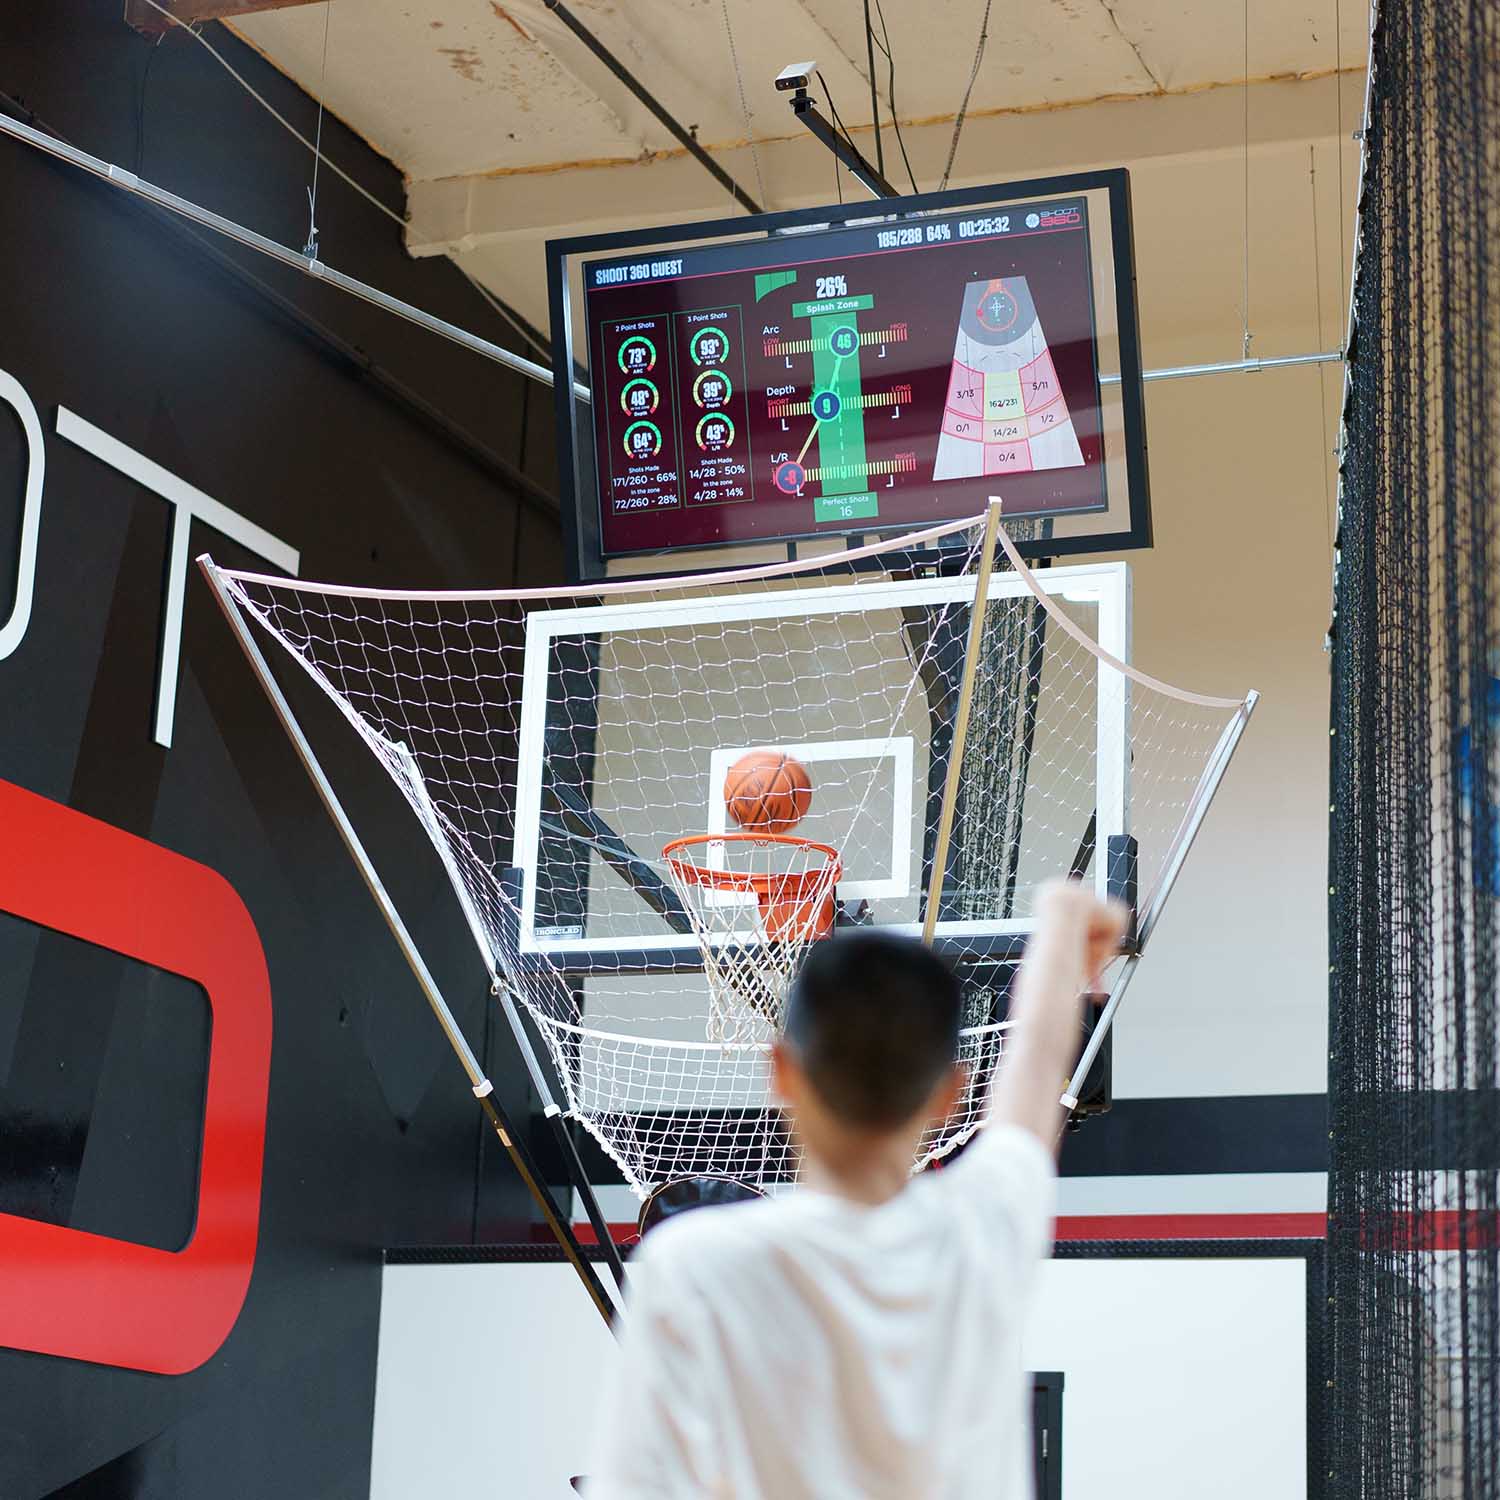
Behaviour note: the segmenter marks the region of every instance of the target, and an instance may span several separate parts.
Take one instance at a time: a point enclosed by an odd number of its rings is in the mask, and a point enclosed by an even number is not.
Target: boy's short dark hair
[[[961,982],[948,964],[916,939],[860,930],[815,944],[789,989],[784,1036],[823,1103],[852,1125],[891,1128],[909,1120],[919,1111],[956,1055],[962,1006]]]

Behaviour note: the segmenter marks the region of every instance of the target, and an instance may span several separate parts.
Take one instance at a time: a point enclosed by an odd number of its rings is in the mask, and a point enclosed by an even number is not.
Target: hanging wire
[[[164,16],[172,25],[180,27],[206,50],[255,102],[315,156],[315,172],[319,161],[363,198],[388,218],[404,227],[406,218],[390,208],[320,150],[321,128],[318,142],[310,141],[260,93],[196,30],[182,21],[154,0],[142,1]],[[551,360],[551,347],[536,335],[509,307],[462,266],[457,259],[449,257],[450,261],[490,306],[519,336],[524,342]],[[320,126],[322,109],[320,100]]]
[[[1249,48],[1249,0],[1243,0],[1243,62],[1244,70],[1243,93],[1244,133],[1243,156],[1243,214],[1244,232],[1243,257],[1242,325],[1243,333],[1242,358],[1249,360],[1252,340],[1250,325],[1250,75]]]
[[[1309,172],[1313,244],[1313,275],[1318,348],[1325,347],[1317,182],[1316,175],[1316,145],[1309,143]],[[1329,434],[1326,383],[1326,365],[1318,364],[1319,400],[1322,437],[1322,466],[1324,474],[1325,502],[1324,515],[1327,544],[1331,555],[1333,535],[1331,514],[1334,502],[1329,458],[1331,453]]]
[[[979,73],[988,38],[988,26],[993,0],[986,0],[977,47],[967,86],[956,119],[947,159],[939,190],[946,190],[951,175],[968,106],[975,82]]]
[[[150,45],[137,94],[135,171],[139,176],[145,172],[146,120],[146,109],[149,80],[162,38],[158,36]]]
[[[1334,138],[1338,148],[1336,158],[1338,183],[1339,227],[1339,273],[1341,283],[1348,260],[1345,236],[1345,211],[1342,122],[1341,0],[1334,0],[1335,34],[1335,109]]]
[[[875,0],[876,15],[880,25],[882,37],[876,40],[876,44],[885,55],[888,65],[887,101],[898,146],[913,194],[920,193],[905,147],[894,95],[895,83],[895,63],[881,1]]]
[[[451,262],[469,284],[489,305],[519,336],[526,343],[550,362],[552,355],[551,345],[541,338],[494,293],[466,269],[455,259]]]
[[[745,91],[743,74],[737,51],[729,13],[728,0],[721,0],[721,6],[730,55],[735,77],[757,185],[757,198],[764,204],[767,199],[759,161],[754,129]]]
[[[875,143],[877,171],[884,177],[885,168],[875,65],[875,39],[869,0],[864,0],[863,8],[871,107]]]
[[[318,232],[316,218],[318,171],[321,160],[321,141],[325,108],[329,38],[331,27],[332,0],[325,5],[325,22],[316,132],[313,153],[314,158],[312,180],[308,193],[309,199],[309,230],[304,252],[311,260],[318,257]]]
[[[142,0],[145,4],[162,15],[173,25],[181,28],[211,55],[220,66],[269,114],[290,134],[317,157],[321,156],[318,146],[304,135],[260,93],[194,28],[181,20],[156,0]],[[405,217],[393,210],[330,159],[322,157],[323,164],[380,212],[397,223],[405,225]]]

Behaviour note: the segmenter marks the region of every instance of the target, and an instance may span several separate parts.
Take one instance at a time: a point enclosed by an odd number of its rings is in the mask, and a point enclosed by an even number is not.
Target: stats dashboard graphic
[[[604,555],[927,523],[978,512],[989,493],[1002,493],[1010,517],[1084,512],[1105,507],[1097,344],[1087,202],[1081,197],[1004,215],[931,217],[906,225],[848,228],[785,239],[688,248],[649,260],[589,262],[584,277],[600,537]]]
[[[1025,277],[973,282],[965,289],[934,473],[939,480],[1083,465],[1083,455]]]

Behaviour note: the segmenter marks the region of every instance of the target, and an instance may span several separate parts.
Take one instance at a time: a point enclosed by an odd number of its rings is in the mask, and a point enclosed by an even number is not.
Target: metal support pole
[[[1203,781],[1188,809],[1174,852],[1158,882],[1149,907],[1139,923],[1137,945],[1143,948],[1158,921],[1220,785],[1225,772],[1259,699],[1259,693],[1252,689],[1247,695],[1244,705],[1226,727],[1212,755]]]
[[[1243,706],[1228,723],[1212,753],[1203,778],[1190,803],[1171,856],[1152,897],[1151,904],[1139,923],[1134,948],[1114,985],[1108,1001],[1060,1101],[1068,1110],[1076,1106],[1078,1093],[1114,1019],[1144,947],[1161,914],[1220,785],[1227,767],[1258,701],[1258,692],[1250,691]]]
[[[1002,506],[1000,499],[991,499],[987,510],[985,531],[978,567],[962,676],[953,731],[923,923],[922,942],[931,947],[938,919],[949,845],[951,837],[978,657],[980,649]]]
[[[1253,358],[1226,362],[1193,364],[1144,370],[1141,378],[1145,382],[1232,373],[1255,373],[1272,369],[1335,362],[1340,362],[1345,358],[1342,350],[1264,358]],[[1100,386],[1112,386],[1121,384],[1123,378],[1119,375],[1102,374],[1099,378]]]
[[[798,87],[790,101],[795,115],[808,130],[843,163],[850,172],[878,198],[898,198],[901,192],[884,176],[883,152],[880,147],[878,110],[875,117],[878,163],[872,164],[821,114],[805,87]],[[1344,361],[1345,350],[1263,358],[1247,358],[1237,361],[1190,364],[1142,371],[1143,382],[1231,373],[1255,373],[1269,369]],[[1122,384],[1121,375],[1101,374],[1098,380],[1102,387]],[[871,56],[872,108],[876,99]]]
[[[619,1290],[624,1291],[625,1277],[624,1264],[597,1201],[597,1196],[585,1175],[565,1119],[515,1003],[513,993],[503,977],[503,966],[477,909],[445,835],[441,819],[426,786],[419,762],[407,744],[392,744],[393,753],[401,760],[416,810],[443,865],[476,944],[491,975],[491,992],[499,1001],[544,1114],[557,1135],[570,1180],[584,1201],[586,1212]]]
[[[884,159],[875,64],[874,37],[870,9],[870,0],[864,0],[864,18],[871,103],[876,152],[876,168],[880,174],[884,175]]]
[[[197,560],[229,625],[272,706],[434,1014],[470,1081],[471,1089],[552,1232],[604,1320],[612,1325],[614,1306],[593,1265],[588,1262],[572,1230],[540,1180],[529,1155],[493,1095],[493,1087],[457,1023],[391,899],[240,612],[231,599],[211,558],[204,554]]]
[[[511,990],[503,980],[497,979],[494,988],[521,1053],[533,1087],[542,1105],[544,1114],[561,1150],[570,1180],[583,1202],[588,1219],[618,1287],[623,1293],[625,1286],[624,1264],[592,1186],[587,1177],[563,1112],[556,1100],[515,1003]]]
[[[1064,1108],[1070,1111],[1077,1107],[1080,1092],[1109,1030],[1139,961],[1139,952],[1127,956],[1124,965],[1116,979],[1082,1056],[1059,1101]]]

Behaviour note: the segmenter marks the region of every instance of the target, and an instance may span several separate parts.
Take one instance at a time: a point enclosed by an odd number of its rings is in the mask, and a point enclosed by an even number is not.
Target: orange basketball
[[[729,814],[737,824],[751,832],[784,833],[796,826],[808,811],[813,793],[808,770],[798,761],[782,752],[773,750],[754,750],[740,757],[727,773],[723,793]]]

